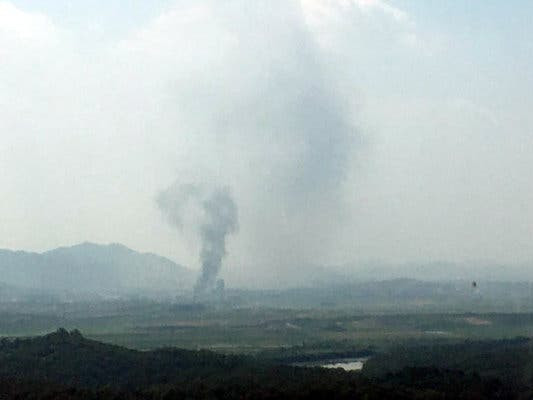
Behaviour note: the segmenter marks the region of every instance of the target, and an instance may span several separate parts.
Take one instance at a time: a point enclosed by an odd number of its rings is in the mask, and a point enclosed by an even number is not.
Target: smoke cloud
[[[210,215],[202,206],[212,192],[194,186],[183,189],[183,205],[171,201],[174,211],[166,220],[185,233],[177,240],[178,231],[162,221],[154,196],[178,177],[181,183],[201,183],[212,189],[227,184],[238,207],[239,235],[226,234],[228,253],[224,261],[224,278],[229,286],[250,285],[275,287],[308,277],[313,265],[351,265],[352,261],[383,260],[389,263],[406,262],[488,260],[501,263],[527,262],[533,258],[532,178],[533,126],[530,68],[530,42],[519,39],[532,29],[525,17],[495,35],[465,35],[463,27],[483,20],[497,22],[490,13],[514,12],[512,7],[479,7],[467,17],[461,7],[426,7],[426,1],[411,5],[385,0],[224,0],[131,2],[131,7],[115,7],[118,2],[102,2],[100,7],[87,7],[87,2],[69,2],[68,10],[54,2],[0,1],[0,162],[2,195],[0,247],[41,251],[87,240],[100,243],[119,242],[138,250],[160,254],[189,267],[198,263],[203,225]],[[457,24],[451,16],[444,25],[441,15],[455,11],[467,24]]]
[[[266,270],[273,268],[301,268],[302,264],[328,262],[338,243],[339,232],[349,218],[344,190],[352,165],[360,150],[361,138],[354,121],[356,117],[346,98],[344,84],[331,74],[323,52],[305,21],[304,13],[299,3],[275,0],[248,7],[244,1],[233,1],[222,7],[216,2],[207,2],[210,12],[199,18],[209,31],[189,29],[187,35],[203,50],[213,49],[215,37],[217,51],[211,51],[187,74],[187,81],[176,81],[175,109],[181,124],[190,128],[190,150],[179,161],[179,166],[194,166],[199,181],[211,180],[229,182],[242,209],[241,222],[243,233],[239,238],[239,260],[257,269],[259,263]],[[164,26],[160,29],[175,35],[173,28]]]
[[[216,188],[208,190],[192,184],[180,184],[176,182],[164,191],[160,192],[157,198],[157,204],[171,225],[181,230],[191,229],[199,236],[201,244],[199,258],[201,265],[201,271],[194,289],[196,295],[201,295],[214,289],[217,283],[216,279],[220,271],[223,259],[226,254],[226,239],[228,235],[236,232],[238,228],[238,218],[237,207],[228,188]]]

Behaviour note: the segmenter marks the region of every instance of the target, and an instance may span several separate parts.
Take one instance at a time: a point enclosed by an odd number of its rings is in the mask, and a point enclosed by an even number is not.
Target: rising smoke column
[[[194,289],[196,295],[212,290],[215,286],[216,280],[221,268],[223,258],[226,254],[226,239],[228,235],[237,231],[238,227],[238,218],[237,207],[228,188],[217,188],[210,190],[206,190],[195,185],[175,183],[171,186],[158,194],[157,203],[160,209],[171,225],[181,230],[185,227],[186,222],[192,225],[192,229],[197,232],[201,242],[199,258],[201,265],[201,271]],[[191,219],[186,213],[196,214]]]
[[[201,293],[208,289],[213,288],[215,284],[215,280],[221,268],[222,259],[226,253],[226,248],[225,244],[227,234],[234,233],[237,229],[237,208],[227,189],[216,189],[207,199],[202,202],[203,209],[205,210],[205,220],[200,229],[200,233],[202,244],[200,255],[202,270],[195,287],[195,293]]]
[[[352,231],[350,218],[353,199],[352,170],[363,141],[356,126],[352,89],[353,84],[342,79],[344,69],[327,49],[318,44],[316,35],[311,29],[299,0],[276,0],[251,3],[245,0],[222,2],[211,0],[198,0],[209,11],[183,26],[181,21],[168,20],[170,24],[161,26],[161,32],[168,32],[172,72],[163,83],[171,89],[169,109],[173,112],[171,120],[179,121],[179,126],[170,125],[170,131],[181,139],[175,141],[177,172],[190,182],[221,181],[229,183],[239,199],[239,224],[245,233],[236,243],[240,250],[239,259],[241,263],[263,271],[277,282],[284,272],[309,264],[329,264],[334,256],[336,262],[351,249],[351,242],[345,234]],[[190,56],[191,64],[183,63],[183,46],[173,38],[186,37],[196,43]],[[176,15],[188,14],[193,8],[186,2],[180,2],[175,11]],[[202,223],[197,223],[196,234],[200,236]]]

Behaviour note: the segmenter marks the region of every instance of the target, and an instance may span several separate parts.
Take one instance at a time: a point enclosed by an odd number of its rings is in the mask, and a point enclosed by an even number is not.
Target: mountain
[[[448,312],[452,310],[456,312],[531,312],[533,308],[533,283],[525,282],[504,282],[478,281],[474,287],[471,281],[424,281],[412,279],[400,278],[380,281],[350,281],[340,284],[326,284],[319,286],[298,287],[282,289],[267,289],[263,290],[234,288],[227,289],[225,295],[228,302],[241,305],[281,308],[302,308],[307,309],[330,308],[349,308],[367,312]]]
[[[431,282],[524,282],[533,282],[533,263],[509,264],[500,264],[481,261],[455,262],[440,261],[392,263],[377,261],[362,261],[336,265],[303,264],[283,265],[254,265],[247,268],[234,269],[224,268],[224,277],[229,286],[250,289],[283,289],[307,287],[312,288],[351,283],[385,281],[401,279],[410,279]]]
[[[179,265],[168,259],[149,253],[139,253],[120,244],[101,245],[90,243],[83,243],[70,247],[64,247],[41,253],[33,253],[20,251],[0,250],[0,280],[5,284],[19,287],[55,291],[88,292],[104,294],[138,290],[185,290],[191,287],[194,277],[193,272],[184,267]]]

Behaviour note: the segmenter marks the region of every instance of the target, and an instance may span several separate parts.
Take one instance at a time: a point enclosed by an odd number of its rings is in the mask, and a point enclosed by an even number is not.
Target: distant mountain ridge
[[[0,281],[8,285],[20,287],[55,291],[59,290],[104,293],[133,290],[177,290],[190,288],[194,279],[194,272],[166,258],[150,253],[140,253],[120,244],[103,245],[86,242],[69,247],[62,247],[41,253],[5,250],[0,250]]]

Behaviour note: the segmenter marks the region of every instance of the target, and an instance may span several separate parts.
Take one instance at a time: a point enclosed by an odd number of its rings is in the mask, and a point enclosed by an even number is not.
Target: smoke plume
[[[194,289],[196,296],[214,289],[222,264],[222,260],[226,254],[226,237],[230,234],[235,233],[238,228],[238,218],[237,207],[228,188],[216,188],[209,191],[192,184],[180,184],[176,182],[164,191],[160,192],[157,198],[157,203],[160,209],[171,225],[181,230],[186,229],[192,229],[198,236],[201,242],[199,258],[201,266],[201,270]]]

